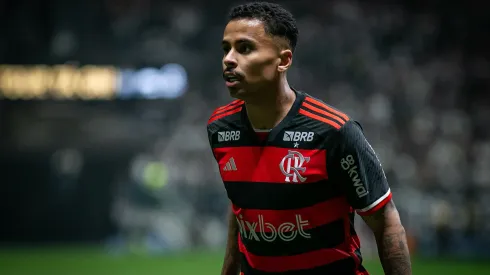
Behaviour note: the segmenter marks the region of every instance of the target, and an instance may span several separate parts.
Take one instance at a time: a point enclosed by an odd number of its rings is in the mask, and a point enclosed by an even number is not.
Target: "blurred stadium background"
[[[149,275],[219,274],[226,235],[227,200],[208,146],[205,126],[212,109],[229,101],[221,76],[221,38],[227,11],[236,1],[96,0],[47,1],[19,0],[1,0],[0,5],[1,37],[0,48],[0,214],[0,275],[128,274]],[[414,260],[414,274],[490,274],[490,34],[490,9],[482,1],[366,1],[313,1],[281,1],[297,18],[302,35],[289,77],[293,86],[319,97],[349,113],[363,123],[367,135],[383,164],[408,233]],[[382,274],[373,239],[363,224],[358,223],[364,254],[372,274]]]

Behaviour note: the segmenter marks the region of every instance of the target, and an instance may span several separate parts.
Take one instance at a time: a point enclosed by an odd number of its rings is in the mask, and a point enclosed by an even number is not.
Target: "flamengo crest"
[[[299,152],[293,150],[289,150],[287,155],[283,158],[279,166],[283,174],[286,176],[285,181],[288,182],[298,182],[298,178],[300,182],[304,182],[307,178],[301,175],[301,173],[305,173],[306,169],[303,165],[305,162],[308,163],[311,157],[305,157]]]

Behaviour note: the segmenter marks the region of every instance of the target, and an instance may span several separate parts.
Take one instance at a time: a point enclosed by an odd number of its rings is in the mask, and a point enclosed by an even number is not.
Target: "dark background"
[[[95,244],[124,252],[127,243],[136,243],[154,252],[222,248],[226,239],[226,197],[207,143],[205,124],[214,108],[230,100],[221,79],[221,54],[220,43],[228,9],[239,2],[224,1],[100,0],[48,1],[2,0],[0,7],[0,67],[0,210],[0,246],[8,250],[18,246]],[[490,10],[485,2],[467,1],[280,1],[297,16],[300,38],[289,80],[293,86],[318,97],[348,113],[363,124],[366,136],[377,152],[391,184],[394,197],[410,236],[412,251],[419,256],[455,256],[469,258],[490,256],[490,206],[490,80]],[[34,78],[33,66],[46,65],[48,69],[61,64],[73,66],[75,72],[87,64],[111,68],[111,75],[97,82],[113,88],[101,89],[105,99],[85,100],[72,96],[60,100],[58,88],[45,84],[58,78],[44,78],[28,87],[44,84],[41,99],[26,99],[31,90],[26,89],[20,99],[13,98],[12,87],[20,87]],[[157,70],[168,64],[177,64],[186,71],[185,88],[171,88],[172,79],[153,89],[153,94],[145,93],[146,88],[157,82],[154,78],[136,80],[131,73],[150,68]],[[359,223],[365,254],[376,256],[374,242],[363,224]],[[63,83],[71,87],[85,87],[71,74]],[[181,91],[177,98],[169,98],[164,91]],[[17,67],[17,74],[6,73]]]

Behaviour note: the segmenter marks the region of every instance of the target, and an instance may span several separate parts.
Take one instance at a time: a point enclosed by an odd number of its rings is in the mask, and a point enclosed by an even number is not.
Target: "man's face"
[[[231,20],[225,27],[222,45],[224,53],[223,58],[223,75],[227,86],[232,96],[240,99],[244,99],[248,98],[258,91],[276,81],[279,76],[278,67],[281,63],[280,50],[273,38],[265,32],[264,25],[260,20],[252,19]]]

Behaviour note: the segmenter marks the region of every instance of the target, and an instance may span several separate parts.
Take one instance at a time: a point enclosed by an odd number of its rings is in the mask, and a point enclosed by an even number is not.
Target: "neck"
[[[274,127],[282,121],[292,107],[296,97],[295,93],[290,87],[286,80],[280,82],[278,86],[271,89],[273,90],[263,94],[270,94],[270,97],[264,97],[256,101],[247,101],[246,103],[247,114],[250,122],[255,129],[270,129]]]

